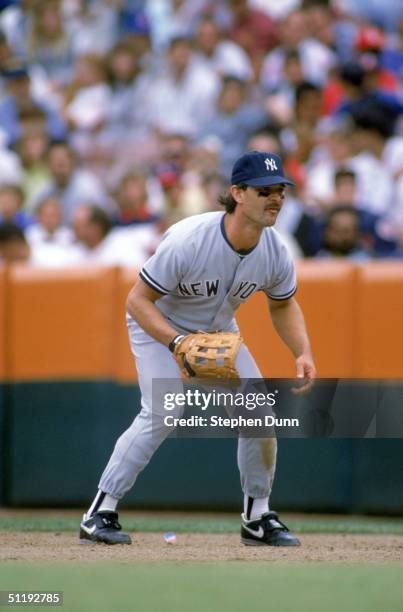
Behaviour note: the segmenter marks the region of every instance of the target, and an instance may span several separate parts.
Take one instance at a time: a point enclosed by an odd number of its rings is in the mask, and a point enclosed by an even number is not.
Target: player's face
[[[240,212],[250,221],[264,227],[272,226],[276,221],[279,213],[282,207],[285,196],[285,185],[281,184],[261,187],[248,187],[243,193],[242,201],[240,204]]]

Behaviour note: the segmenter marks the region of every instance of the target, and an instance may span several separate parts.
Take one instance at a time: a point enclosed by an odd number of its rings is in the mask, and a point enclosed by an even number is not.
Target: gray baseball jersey
[[[226,330],[237,331],[234,314],[239,305],[257,291],[262,290],[273,299],[286,299],[292,296],[296,289],[294,266],[287,249],[274,229],[268,228],[263,231],[258,245],[247,252],[237,253],[231,246],[226,236],[223,222],[225,213],[213,212],[190,217],[171,227],[166,234],[156,252],[145,264],[140,274],[142,280],[163,296],[155,304],[176,329],[181,332]],[[120,437],[99,484],[100,489],[119,499],[132,487],[137,477],[155,451],[170,432],[170,428],[164,425],[163,401],[158,401],[153,393],[153,381],[163,378],[178,379],[178,390],[183,391],[179,368],[169,349],[149,336],[129,315],[128,322],[131,347],[136,359],[139,383],[142,397],[142,409],[130,427]],[[276,439],[268,439],[240,437],[238,444],[238,462],[244,494],[254,498],[261,498],[269,495],[275,471]],[[242,344],[235,364],[243,379],[262,377],[259,369],[246,346]],[[179,406],[174,416],[182,416],[183,407]]]
[[[230,330],[238,330],[233,316],[238,307],[257,291],[263,291],[274,300],[289,299],[296,291],[295,269],[290,254],[275,229],[267,228],[263,231],[258,244],[251,250],[240,252],[235,251],[227,239],[224,226],[224,212],[210,212],[187,218],[169,228],[155,253],[146,263],[140,273],[142,280],[163,296],[155,304],[174,328],[184,332]]]

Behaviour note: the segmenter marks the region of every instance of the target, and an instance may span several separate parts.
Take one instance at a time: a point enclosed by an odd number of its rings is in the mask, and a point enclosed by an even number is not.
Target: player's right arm
[[[154,290],[139,278],[134,286],[129,293],[126,305],[129,314],[139,325],[144,331],[158,341],[167,346],[179,334],[168,322],[154,303],[163,296],[162,294]]]

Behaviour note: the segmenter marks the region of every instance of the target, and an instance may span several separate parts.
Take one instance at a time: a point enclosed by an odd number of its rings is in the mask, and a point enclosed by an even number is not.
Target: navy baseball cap
[[[281,159],[278,155],[266,152],[250,151],[245,154],[236,161],[233,167],[231,179],[231,184],[234,185],[244,184],[255,187],[264,186],[268,186],[278,184],[295,185],[291,180],[285,177]]]
[[[11,58],[6,64],[1,71],[1,76],[6,79],[9,80],[23,78],[29,78],[29,74],[28,65],[24,62],[18,58]]]

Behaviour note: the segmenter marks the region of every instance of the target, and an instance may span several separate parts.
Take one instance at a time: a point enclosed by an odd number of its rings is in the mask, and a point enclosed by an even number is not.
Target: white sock
[[[116,508],[119,500],[107,494],[105,494],[105,496],[98,510],[99,512],[103,512],[107,511],[112,512],[116,511]]]
[[[88,517],[92,516],[95,512],[102,511],[115,511],[118,501],[119,500],[107,494],[101,490],[99,490],[92,503],[86,515]]]
[[[265,513],[269,512],[268,497],[258,498],[252,498],[247,495],[244,495],[244,515],[247,520],[255,520],[261,517]]]

